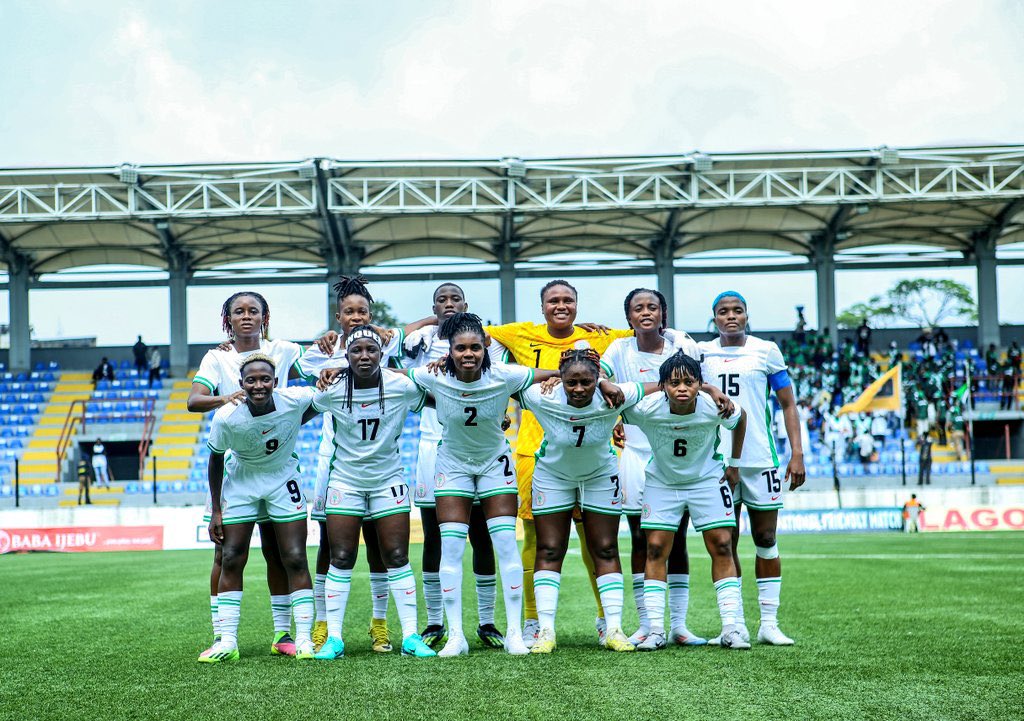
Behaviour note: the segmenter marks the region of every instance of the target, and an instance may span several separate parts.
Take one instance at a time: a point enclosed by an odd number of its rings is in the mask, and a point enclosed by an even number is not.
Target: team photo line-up
[[[462,605],[464,555],[469,541],[477,596],[479,643],[516,655],[553,653],[561,570],[574,523],[596,602],[596,632],[600,645],[615,652],[656,651],[670,645],[751,648],[742,602],[737,519],[741,505],[747,507],[753,539],[760,622],[756,640],[771,645],[793,645],[777,624],[782,572],[775,531],[785,482],[793,491],[806,480],[798,415],[785,360],[776,344],[748,334],[748,307],[740,292],[724,291],[710,303],[719,337],[698,344],[687,333],[666,328],[666,300],[656,289],[633,289],[623,300],[627,330],[577,322],[578,292],[567,280],[552,280],[540,290],[542,321],[483,326],[458,284],[445,283],[433,290],[431,315],[404,328],[386,329],[373,324],[370,293],[362,277],[343,277],[335,286],[339,332],[330,331],[308,347],[269,338],[270,308],[259,292],[241,291],[228,298],[220,309],[227,341],[205,354],[190,389],[188,410],[213,414],[209,438],[209,493],[205,520],[216,549],[209,584],[214,643],[198,657],[203,663],[235,662],[244,570],[254,525],[259,524],[274,626],[270,653],[304,659],[336,659],[344,657],[343,622],[361,535],[370,572],[372,650],[393,651],[386,616],[393,597],[402,629],[401,655],[455,657],[469,652]],[[691,523],[709,552],[722,632],[710,640],[686,628],[690,581],[686,532]],[[301,425],[317,418],[323,423],[311,518],[321,526],[315,574],[310,576],[306,553],[307,513],[295,448]],[[625,585],[617,542],[621,516],[626,515],[631,538],[630,581],[640,626],[628,637],[622,627]],[[427,625],[419,631],[417,579],[409,563],[410,504],[417,505],[423,526],[422,584]],[[413,487],[405,479],[398,443],[408,413],[420,413],[420,442]],[[793,454],[781,470],[771,429],[773,391],[780,406]],[[510,397],[523,409],[514,451],[506,438]],[[504,631],[496,627],[495,610],[499,581],[506,615]],[[523,547],[516,540],[517,517],[524,525]]]

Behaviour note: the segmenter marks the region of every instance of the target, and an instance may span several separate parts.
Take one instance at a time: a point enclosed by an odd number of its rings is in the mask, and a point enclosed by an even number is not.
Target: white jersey
[[[660,354],[639,351],[635,337],[620,338],[613,341],[601,358],[602,364],[610,379],[620,383],[658,383],[660,375],[660,368],[663,362],[680,350],[695,360],[701,360],[697,342],[683,331],[666,331],[664,348]],[[641,454],[649,456],[651,448],[646,436],[634,424],[624,424],[626,445]]]
[[[97,457],[105,455],[105,446],[101,443],[95,443],[92,449],[92,457]]]
[[[312,403],[314,391],[306,386],[273,391],[274,410],[267,414],[254,417],[247,402],[237,406],[230,404],[221,407],[214,413],[208,445],[212,452],[223,454],[231,451],[227,466],[241,465],[245,470],[276,471],[291,463],[297,466],[298,458],[294,451],[302,418]]]
[[[436,375],[425,369],[413,369],[412,380],[435,397],[438,418],[443,427],[441,446],[444,452],[463,462],[472,463],[490,463],[498,456],[508,451],[508,444],[501,426],[510,396],[533,384],[534,370],[523,366],[493,363],[488,371],[484,371],[480,379],[471,383],[464,383],[443,372]]]
[[[776,343],[748,335],[744,346],[722,347],[720,339],[698,344],[704,356],[702,366],[706,382],[718,385],[727,396],[747,410],[749,415],[741,460],[734,465],[739,467],[760,468],[778,467],[779,463],[772,428],[772,407],[770,397],[769,376],[788,368]],[[729,434],[723,433],[723,443],[729,444]]]
[[[437,361],[448,354],[450,347],[449,340],[437,338],[437,326],[428,326],[411,334],[405,341],[405,366],[411,368],[420,368]],[[420,440],[435,445],[442,439],[442,427],[433,408],[424,408],[421,414],[420,429]],[[409,355],[415,351],[415,358]]]
[[[427,396],[417,385],[403,375],[381,369],[383,384],[383,409],[381,405],[381,390],[376,386],[365,389],[353,389],[351,403],[347,396],[347,383],[341,380],[327,389],[316,393],[313,406],[331,419],[333,448],[330,471],[330,482],[340,481],[349,488],[370,491],[379,487],[381,482],[402,473],[399,441],[407,414],[421,409]]]
[[[720,417],[718,408],[710,396],[702,392],[698,393],[694,412],[686,415],[671,414],[668,398],[663,391],[648,397],[623,413],[624,420],[639,426],[651,442],[653,459],[647,470],[647,481],[670,487],[689,486],[716,474],[721,475],[724,471],[723,457],[719,451],[719,427],[734,429],[741,418],[740,406],[736,403],[732,415],[727,418]]]
[[[315,346],[309,349],[298,361],[298,369],[301,376],[314,385],[322,370],[333,368],[348,368],[347,355],[344,350],[342,338],[340,336],[331,355],[326,355]],[[321,441],[317,451],[320,456],[330,458],[334,451],[334,424],[330,413],[324,413],[322,425]],[[400,358],[404,332],[399,329],[394,329],[390,340],[381,350],[381,365],[386,366],[393,357],[401,368]]]
[[[303,354],[303,348],[295,343],[282,340],[261,340],[259,349],[253,351],[239,352],[233,348],[226,351],[215,349],[208,351],[204,356],[193,382],[206,386],[213,394],[228,395],[241,389],[240,378],[240,368],[243,361],[249,356],[257,352],[271,357],[275,362],[275,371],[277,378],[277,390],[287,388],[289,372]]]
[[[619,408],[609,407],[598,390],[588,406],[579,408],[570,405],[562,385],[549,394],[543,394],[539,386],[533,385],[519,394],[523,407],[533,413],[544,430],[544,438],[536,455],[536,470],[554,478],[567,481],[581,481],[600,475],[615,475],[618,467],[617,458],[610,442],[611,434],[621,412],[637,404],[644,396],[643,387],[635,382],[619,385],[625,396],[625,403]]]

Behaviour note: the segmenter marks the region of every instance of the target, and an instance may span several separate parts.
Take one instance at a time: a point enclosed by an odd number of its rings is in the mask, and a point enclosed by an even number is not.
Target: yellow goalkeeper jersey
[[[599,353],[603,354],[615,339],[634,335],[632,330],[611,330],[606,334],[585,331],[577,327],[571,336],[564,338],[555,338],[548,333],[547,325],[528,322],[519,322],[484,328],[489,335],[508,349],[517,363],[530,367],[547,370],[557,370],[561,354],[565,350],[574,348],[577,342],[583,340]],[[543,439],[543,430],[531,412],[524,410],[515,448],[516,455],[533,455],[538,449]]]

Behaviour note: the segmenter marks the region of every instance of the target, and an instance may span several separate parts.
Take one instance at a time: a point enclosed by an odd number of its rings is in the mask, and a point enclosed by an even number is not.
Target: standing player
[[[575,348],[582,340],[599,353],[603,353],[614,339],[633,334],[630,330],[603,330],[591,325],[576,326],[578,291],[566,280],[552,280],[540,290],[541,308],[545,323],[518,322],[485,328],[491,337],[507,350],[518,364],[539,370],[556,370],[563,351]],[[524,524],[524,542],[522,552],[525,582],[525,615],[524,636],[528,645],[532,645],[539,631],[533,579],[536,550],[536,532],[533,518],[531,493],[535,456],[543,438],[543,431],[530,411],[524,411],[522,416],[515,448],[515,464],[519,497],[518,514]],[[592,588],[598,607],[598,616],[595,623],[600,640],[604,640],[605,624],[591,554],[583,553],[583,560],[588,570]],[[576,529],[583,547],[587,547],[584,526],[577,518]]]
[[[336,382],[315,396],[314,407],[332,417],[334,451],[331,458],[326,510],[331,559],[326,581],[328,638],[315,658],[334,659],[344,656],[342,628],[361,531],[365,519],[372,519],[371,533],[375,534],[387,568],[388,583],[397,607],[403,631],[402,654],[423,657],[436,656],[417,632],[417,604],[415,579],[408,558],[410,505],[398,445],[407,413],[421,409],[426,396],[409,378],[381,370],[383,340],[368,324],[353,328],[345,336],[347,367]]]
[[[555,623],[562,563],[567,550],[572,512],[579,505],[589,543],[583,552],[590,552],[596,571],[601,603],[607,624],[605,647],[618,652],[630,652],[636,650],[622,631],[623,583],[617,540],[622,508],[618,467],[609,439],[620,410],[610,405],[596,393],[600,380],[599,355],[591,349],[565,351],[560,362],[561,386],[546,395],[536,385],[526,389],[517,396],[523,407],[531,411],[544,429],[544,440],[538,452],[533,481],[532,503],[537,533],[537,555],[534,579],[540,627],[538,637],[531,650],[536,654],[549,654],[556,648]],[[643,398],[644,390],[639,384],[629,383],[616,387],[624,396],[623,408],[630,408]]]
[[[718,427],[733,429],[732,456],[741,456],[746,423],[746,413],[737,406],[728,418],[721,418],[711,397],[698,390],[703,382],[700,363],[682,352],[678,352],[661,365],[659,373],[659,391],[622,413],[625,421],[639,426],[651,443],[653,457],[647,468],[641,526],[646,533],[647,553],[644,596],[650,630],[646,639],[636,647],[643,651],[659,650],[666,646],[664,623],[667,561],[684,512],[689,510],[695,529],[701,533],[712,560],[712,572],[722,624],[721,646],[726,648],[749,649],[737,626],[740,588],[732,552],[732,528],[737,525],[730,487],[736,483],[736,468],[725,469],[719,452]]]
[[[299,345],[283,340],[270,340],[268,336],[270,315],[269,305],[260,293],[244,291],[231,295],[224,303],[221,310],[222,327],[229,338],[228,346],[208,351],[204,356],[193,382],[187,403],[188,411],[204,413],[229,405],[236,406],[245,399],[239,384],[241,362],[256,352],[274,359],[278,389],[287,388],[289,379],[299,377],[295,365],[303,351]],[[275,526],[262,511],[257,517],[263,554],[267,564],[267,580],[271,596],[271,606],[275,631],[270,652],[275,655],[295,655],[295,644],[290,635],[291,621],[288,581],[275,538]],[[211,574],[211,593],[210,602],[215,638],[220,635],[218,625],[218,594],[222,547],[217,544]],[[211,521],[212,496],[207,498],[207,511],[203,521]]]
[[[108,468],[108,460],[105,451],[105,447],[100,438],[97,438],[92,448],[91,459],[92,466],[97,488],[110,487],[110,476]]]
[[[755,569],[761,618],[758,640],[771,645],[792,645],[794,641],[780,632],[777,622],[781,584],[781,564],[776,539],[778,513],[782,506],[782,481],[779,477],[779,462],[772,431],[772,412],[770,392],[774,391],[782,408],[787,436],[792,449],[792,456],[783,478],[792,492],[805,482],[805,473],[799,416],[794,393],[784,359],[777,345],[746,333],[748,318],[746,300],[734,290],[718,294],[713,303],[714,321],[720,335],[716,340],[699,344],[710,380],[719,382],[724,392],[765,422],[749,423],[742,455],[729,460],[729,466],[737,468],[740,480],[736,492],[737,509],[742,503],[747,506],[756,556]],[[745,639],[750,637],[744,619],[741,599],[738,626]],[[734,530],[733,549],[738,578],[740,570],[737,548],[739,535],[738,528]]]
[[[423,532],[422,575],[428,623],[422,634],[426,643],[434,648],[446,635],[440,577],[441,541],[434,495],[435,466],[438,446],[442,436],[442,428],[433,408],[424,408],[421,416],[414,502],[419,509]],[[504,638],[493,622],[497,592],[493,548],[480,503],[474,502],[469,523],[469,540],[473,550],[472,561],[476,585],[478,609],[477,635],[485,645],[497,648],[503,647]],[[444,283],[433,292],[433,309],[438,326],[427,326],[409,335],[405,343],[406,366],[417,368],[439,361],[449,352],[449,340],[438,337],[437,329],[449,316],[469,310],[462,288],[453,283]]]
[[[638,288],[628,294],[623,302],[627,323],[634,331],[635,336],[615,340],[602,357],[602,363],[609,377],[619,383],[657,383],[661,364],[680,350],[696,360],[701,356],[696,343],[686,332],[666,330],[667,306],[664,296],[657,290]],[[651,445],[643,432],[636,425],[624,424],[625,444],[619,459],[619,469],[623,492],[623,511],[627,517],[632,539],[631,565],[633,594],[640,622],[638,630],[628,640],[635,645],[643,642],[649,631],[644,596],[644,573],[647,561],[644,534],[640,527],[645,470],[651,458]],[[690,515],[685,511],[668,562],[668,586],[671,626],[670,639],[680,645],[702,645],[707,641],[689,631],[686,624],[689,596],[689,562],[686,545],[686,532]],[[705,383],[700,389],[712,397],[726,416],[732,412],[732,405],[717,387]]]
[[[275,537],[286,575],[289,592],[289,606],[296,624],[296,659],[313,659],[313,647],[310,635],[313,619],[313,596],[306,556],[306,506],[298,483],[299,469],[294,449],[300,425],[317,416],[312,406],[313,389],[295,388],[276,391],[275,362],[271,357],[256,352],[241,362],[240,380],[245,398],[241,405],[226,404],[215,413],[208,443],[211,453],[208,473],[212,500],[210,538],[223,551],[218,593],[221,638],[198,658],[201,663],[216,663],[238,660],[237,633],[242,597],[242,578],[254,525],[260,515],[266,514],[275,526]]]

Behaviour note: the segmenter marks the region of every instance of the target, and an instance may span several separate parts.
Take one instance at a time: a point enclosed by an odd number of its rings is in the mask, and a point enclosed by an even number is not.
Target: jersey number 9
[[[266,455],[270,455],[274,453],[278,449],[279,445],[279,441],[276,439],[268,439],[266,442]]]
[[[290,500],[294,503],[298,503],[302,497],[297,481],[293,479],[287,482],[286,488],[290,495]]]

